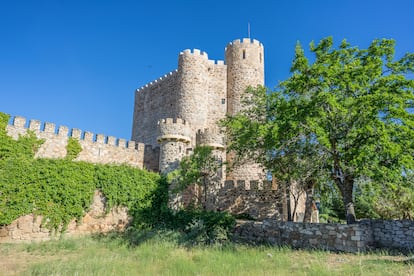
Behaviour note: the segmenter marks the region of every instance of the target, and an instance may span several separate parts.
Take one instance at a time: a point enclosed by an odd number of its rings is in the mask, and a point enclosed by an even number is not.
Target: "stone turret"
[[[219,169],[218,176],[221,179],[217,182],[224,183],[225,169],[224,165],[226,161],[226,153],[225,148],[224,135],[216,128],[212,128],[210,129],[198,130],[196,137],[197,146],[209,146],[213,149],[212,153],[218,161],[223,166]]]
[[[235,40],[227,45],[225,52],[227,67],[227,114],[234,115],[243,109],[241,101],[243,95],[249,86],[256,87],[259,85],[264,85],[264,47],[259,41],[245,37],[242,41],[238,40]],[[257,164],[249,161],[239,166],[234,166],[231,172],[227,174],[227,179],[249,179],[253,180],[264,179],[265,175],[262,168]],[[234,154],[230,152],[227,156],[227,162],[231,164],[234,159]]]
[[[212,147],[212,154],[216,160],[218,167],[216,172],[210,172],[209,178],[204,180],[206,185],[201,186],[202,194],[204,195],[205,207],[208,210],[217,210],[218,204],[218,195],[221,187],[224,185],[226,168],[225,167],[226,155],[224,143],[224,137],[222,133],[216,128],[209,128],[211,129],[198,130],[196,137],[197,146],[208,146]]]
[[[178,63],[178,91],[179,97],[177,103],[177,117],[190,122],[193,127],[194,139],[197,128],[204,127],[207,120],[208,112],[208,104],[204,104],[208,96],[209,79],[210,79],[208,72],[210,64],[207,53],[196,49],[192,50],[185,50],[180,53]]]
[[[259,41],[245,37],[242,41],[238,40],[235,40],[227,45],[225,52],[227,67],[227,113],[232,116],[241,110],[241,97],[249,85],[255,87],[258,85],[264,85],[264,47]]]
[[[168,118],[158,121],[158,134],[157,141],[160,146],[159,169],[161,174],[166,174],[178,168],[180,160],[187,154],[187,149],[191,141],[191,129],[189,124],[185,121],[179,118],[177,119]]]
[[[210,129],[198,130],[196,137],[196,141],[198,146],[210,146],[216,149],[220,150],[224,150],[224,139],[223,134],[217,129],[214,128]]]

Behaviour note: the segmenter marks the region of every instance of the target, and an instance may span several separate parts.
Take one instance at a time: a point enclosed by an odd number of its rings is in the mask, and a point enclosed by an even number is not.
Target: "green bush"
[[[219,213],[219,212],[208,211],[195,209],[189,209],[185,210],[181,210],[175,213],[169,212],[168,216],[164,216],[163,228],[169,229],[181,232],[182,234],[180,242],[189,245],[212,245],[223,244],[230,242],[232,231],[235,225],[235,218],[226,212]]]

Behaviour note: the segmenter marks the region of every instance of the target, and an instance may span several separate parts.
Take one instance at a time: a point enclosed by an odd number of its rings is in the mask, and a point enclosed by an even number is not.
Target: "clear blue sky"
[[[134,94],[135,89],[176,68],[179,51],[189,48],[197,48],[207,52],[210,59],[224,59],[224,46],[230,41],[247,36],[247,22],[251,23],[251,37],[259,40],[265,45],[265,61],[266,83],[267,87],[274,87],[278,81],[288,77],[295,44],[299,40],[306,48],[311,40],[317,41],[327,36],[333,36],[336,46],[344,37],[353,45],[366,48],[374,38],[393,38],[397,41],[396,56],[400,57],[407,52],[414,52],[414,1],[410,0],[336,0],[247,1],[241,0],[186,1],[160,0],[145,1],[39,0],[28,1],[12,0],[0,0],[0,111],[89,131],[129,139],[131,134]]]

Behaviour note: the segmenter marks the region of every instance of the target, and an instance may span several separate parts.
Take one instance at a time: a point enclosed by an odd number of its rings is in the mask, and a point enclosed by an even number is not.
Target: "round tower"
[[[227,45],[225,53],[227,68],[227,113],[232,116],[241,110],[241,97],[249,85],[255,87],[259,85],[264,85],[264,47],[259,41],[245,37],[242,41],[239,40],[235,40]]]
[[[226,171],[225,165],[226,158],[226,154],[224,144],[224,137],[222,133],[216,128],[209,128],[211,129],[198,130],[196,137],[197,146],[207,146],[212,147],[212,154],[216,161],[218,166],[217,170],[214,172],[210,172],[209,178],[203,181],[208,181],[201,187],[202,193],[204,195],[205,205],[204,205],[207,210],[218,210],[220,201],[219,196],[219,191],[223,186],[226,179],[225,173]]]
[[[208,54],[197,49],[192,50],[185,50],[179,54],[178,69],[178,80],[179,94],[177,104],[177,116],[185,120],[195,127],[199,128],[205,126],[208,114],[208,105],[205,103],[208,98],[209,76],[208,72],[209,68]],[[193,129],[194,136],[192,138],[193,140],[197,129]]]
[[[196,138],[197,146],[211,146],[213,149],[218,150],[224,150],[224,138],[223,134],[218,131],[220,130],[212,129],[207,129],[201,130],[200,128],[197,133]]]
[[[160,145],[159,170],[161,174],[166,174],[178,168],[179,164],[181,160],[186,154],[187,149],[191,141],[191,130],[190,126],[186,121],[179,118],[175,120],[171,118],[167,118],[159,121],[158,124],[158,134],[157,141]]]
[[[235,40],[227,45],[225,53],[227,68],[227,114],[234,115],[244,108],[241,103],[242,96],[249,86],[255,87],[259,85],[264,85],[264,47],[259,41],[245,37],[242,41]],[[247,161],[240,165],[234,167],[234,153],[231,152],[227,154],[226,159],[232,169],[226,175],[226,180],[262,180],[265,176],[263,169],[260,165],[251,161]]]
[[[196,136],[196,142],[197,146],[209,146],[213,148],[212,153],[215,158],[221,163],[220,171],[218,176],[221,178],[220,181],[224,181],[225,177],[225,170],[224,166],[226,159],[224,136],[217,128],[209,128],[211,129],[198,130]]]

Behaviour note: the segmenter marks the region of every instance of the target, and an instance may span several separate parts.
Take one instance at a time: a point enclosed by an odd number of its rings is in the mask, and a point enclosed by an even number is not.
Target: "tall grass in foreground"
[[[185,247],[180,245],[178,235],[162,233],[142,240],[137,245],[131,245],[129,241],[119,237],[67,239],[26,245],[0,245],[0,275],[10,275],[14,274],[23,275],[290,275],[414,275],[414,267],[413,262],[403,262],[408,257],[400,256],[388,256],[384,254],[337,254],[320,251],[312,251],[292,250],[288,248],[264,247],[250,247],[238,245],[231,245],[224,247]],[[17,266],[8,270],[3,261],[14,260]]]

